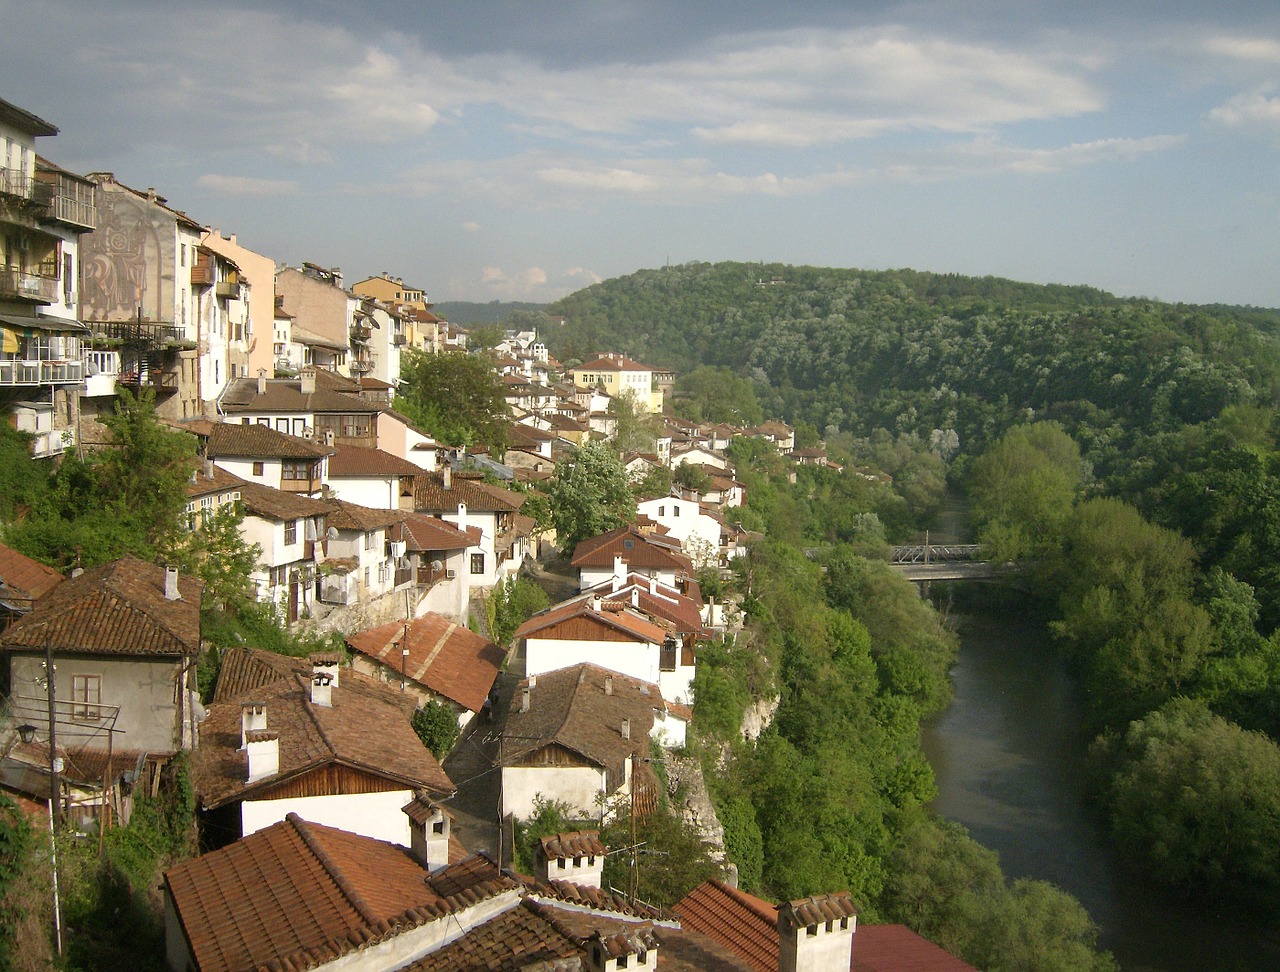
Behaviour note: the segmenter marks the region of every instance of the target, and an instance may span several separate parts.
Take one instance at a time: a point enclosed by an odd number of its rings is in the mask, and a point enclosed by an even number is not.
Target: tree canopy
[[[633,520],[636,514],[635,503],[622,462],[607,443],[592,440],[557,462],[548,490],[548,499],[560,549],[568,553],[582,540],[607,532]]]
[[[441,442],[455,446],[483,443],[500,455],[506,449],[511,411],[505,399],[505,387],[489,356],[458,351],[433,354],[407,349],[401,358],[401,388],[395,404],[413,422]]]

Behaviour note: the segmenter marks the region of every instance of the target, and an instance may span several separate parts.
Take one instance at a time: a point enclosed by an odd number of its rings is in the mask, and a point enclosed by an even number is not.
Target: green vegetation
[[[409,349],[401,357],[401,391],[394,403],[413,423],[442,442],[454,446],[484,443],[499,457],[506,450],[510,410],[505,399],[505,388],[489,357],[482,354],[472,355],[462,351],[432,354]]]
[[[514,577],[496,585],[485,601],[489,633],[494,643],[505,647],[509,646],[516,631],[525,620],[548,606],[549,600],[545,591],[533,581],[524,577]]]
[[[412,727],[422,742],[438,760],[442,760],[452,749],[458,738],[460,732],[456,717],[449,706],[437,700],[432,700],[416,709],[411,718]]]
[[[557,462],[548,490],[548,499],[558,547],[568,555],[581,540],[610,531],[634,519],[635,505],[624,467],[615,451],[605,442],[592,440]]]

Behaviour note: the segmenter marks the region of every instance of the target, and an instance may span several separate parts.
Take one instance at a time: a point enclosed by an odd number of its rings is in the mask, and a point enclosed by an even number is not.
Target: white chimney
[[[631,603],[633,608],[639,608],[639,588],[634,586],[633,585],[631,592]]]
[[[566,881],[576,885],[600,888],[607,849],[600,840],[598,830],[560,833],[541,838],[534,849],[535,861],[535,875],[549,884],[553,881]]]
[[[530,707],[530,689],[527,687],[523,687],[521,693],[520,712],[523,713],[528,712]]]
[[[442,467],[443,489],[447,491],[452,489],[452,472],[450,463],[447,460]]]
[[[830,969],[849,969],[857,914],[847,891],[813,896],[780,905],[777,914],[777,927],[779,938],[779,972],[826,972]]]
[[[592,597],[591,604],[591,611],[598,613],[601,611],[602,601],[601,595],[597,594]]]
[[[657,969],[659,942],[650,925],[641,925],[633,930],[621,931],[608,936],[597,930],[584,942],[587,953],[585,969],[589,972],[613,972],[623,968]]]
[[[316,389],[316,376],[314,370],[309,369],[305,369],[299,373],[300,393],[304,395],[314,394]]]
[[[606,674],[604,681],[604,692],[606,696],[611,696],[613,693],[613,676],[610,674]]]
[[[257,702],[244,702],[242,706],[242,730],[241,749],[246,748],[248,733],[267,729],[267,716],[265,703]]]
[[[170,565],[165,567],[164,592],[164,597],[168,600],[180,600],[181,596],[178,585],[178,581],[179,571],[177,566]]]
[[[621,724],[621,736],[623,740],[630,740],[631,736],[631,724],[629,718],[623,718]]]
[[[410,818],[411,852],[418,863],[431,872],[436,872],[449,864],[449,846],[452,820],[441,806],[433,802],[425,791],[417,791],[413,800],[401,809]]]
[[[612,583],[612,591],[616,592],[624,586],[627,575],[626,563],[622,556],[619,554],[614,556]]]
[[[266,369],[259,368],[257,376],[257,395],[265,395],[267,388],[267,374]]]
[[[312,680],[311,699],[313,704],[332,706],[332,689],[338,687],[340,682],[340,656],[334,652],[318,652],[308,656],[312,666]]]
[[[279,732],[264,730],[252,730],[246,734],[246,745],[248,760],[248,773],[247,782],[250,783],[279,774]]]

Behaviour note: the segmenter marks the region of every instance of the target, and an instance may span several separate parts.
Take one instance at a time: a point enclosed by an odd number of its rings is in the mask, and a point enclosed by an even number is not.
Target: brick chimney
[[[851,953],[856,924],[857,911],[848,892],[836,892],[797,900],[780,905],[777,914],[777,927],[779,938],[779,972],[824,972],[849,969],[851,962]]]
[[[415,794],[413,800],[401,809],[410,819],[411,852],[416,861],[430,872],[436,872],[449,863],[449,846],[452,821],[450,815],[424,791],[419,790]]]
[[[598,830],[559,833],[541,838],[535,849],[535,875],[545,882],[566,881],[578,885],[602,888],[602,873],[607,850],[600,839]]]

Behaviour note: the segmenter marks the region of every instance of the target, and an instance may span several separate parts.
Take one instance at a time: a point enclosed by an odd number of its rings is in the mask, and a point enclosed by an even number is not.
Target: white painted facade
[[[686,554],[694,557],[696,566],[700,566],[695,555],[700,548],[696,540],[708,545],[712,551],[718,554],[721,542],[721,524],[703,512],[697,502],[672,496],[637,503],[638,514],[648,517],[667,529],[671,535],[680,541]]]
[[[378,446],[382,450],[414,464],[427,471],[435,472],[438,467],[438,457],[439,445],[435,440],[410,426],[398,415],[384,410],[377,417],[376,429]]]
[[[374,509],[392,510],[401,509],[401,495],[400,478],[397,474],[387,476],[362,476],[340,477],[332,476],[326,480],[332,495],[344,501]],[[408,500],[411,507],[412,501],[411,495]]]
[[[526,677],[543,674],[586,662],[658,685],[664,699],[685,704],[691,701],[691,687],[696,665],[681,665],[681,648],[675,650],[675,668],[670,671],[661,671],[661,645],[645,642],[591,641],[541,638],[534,636],[526,639]]]
[[[578,809],[585,818],[599,814],[597,798],[606,795],[606,771],[601,767],[529,767],[507,766],[502,770],[502,802],[504,815],[512,814],[519,819],[527,819],[533,815],[535,798],[539,796],[564,802]],[[628,782],[619,792],[629,792],[629,771]]]
[[[611,583],[615,576],[615,571],[612,566],[588,567],[584,566],[579,569],[579,591],[586,591],[602,584]],[[648,575],[652,576],[658,584],[671,588],[677,587],[676,568],[665,568],[663,569],[648,569],[643,571]]]
[[[282,820],[290,811],[308,821],[408,847],[411,841],[412,822],[401,809],[414,798],[414,790],[408,788],[383,792],[265,800],[246,800],[241,803],[241,817],[242,835],[246,836]]]

